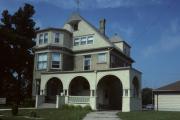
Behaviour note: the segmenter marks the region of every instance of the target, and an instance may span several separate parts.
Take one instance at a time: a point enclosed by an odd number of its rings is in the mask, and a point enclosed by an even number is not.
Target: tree
[[[142,93],[142,105],[152,104],[152,96],[153,98],[152,93],[152,88],[143,88]]]
[[[33,6],[29,4],[25,4],[24,6],[19,8],[13,15],[9,14],[8,10],[3,10],[0,26],[0,55],[3,57],[0,57],[0,78],[2,85],[3,96],[5,96],[9,98],[18,98],[13,101],[18,101],[22,100],[26,96],[30,96],[31,92],[32,85],[33,67],[33,59],[32,48],[35,44],[36,43],[32,40],[34,39],[36,35],[36,30],[39,29],[35,27],[35,23],[33,19],[32,18],[35,13],[34,7]]]

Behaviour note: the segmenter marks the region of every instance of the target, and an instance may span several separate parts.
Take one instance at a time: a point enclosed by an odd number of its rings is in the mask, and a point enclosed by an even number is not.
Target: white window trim
[[[51,65],[51,69],[62,69],[62,54],[58,52],[51,52],[51,61],[50,59]],[[52,54],[54,53],[59,53],[60,54],[59,67],[60,68],[53,68],[52,63]]]
[[[47,32],[43,33],[41,33],[38,35],[38,45],[45,45],[43,44],[48,44],[49,42],[49,33]],[[47,34],[47,43],[45,43],[45,34]],[[40,44],[40,43],[39,40],[40,42],[40,37],[42,34],[42,43]]]
[[[94,35],[84,35],[85,36],[80,36],[74,37],[73,42],[73,46],[77,46],[90,45],[94,44]],[[88,43],[88,37],[91,37],[92,36],[93,39],[91,44]],[[86,42],[85,44],[81,44],[82,38],[85,37],[86,39],[85,43]],[[79,38],[79,44],[77,45],[75,45],[75,39],[78,38]]]
[[[54,32],[54,36],[53,40],[54,38],[54,43],[60,43],[60,38],[61,34],[58,32]],[[58,36],[59,39],[59,42],[57,42],[55,41],[56,37],[56,34],[59,34],[59,38]]]
[[[88,55],[84,55],[83,62],[83,70],[86,71],[92,70],[91,69],[91,64],[92,56],[90,55],[91,56],[90,59],[90,69],[89,70],[85,70],[84,67],[85,69],[85,56],[89,56]]]
[[[36,63],[36,70],[38,70],[39,71],[48,69],[48,53],[46,52],[39,52],[41,53],[37,53],[36,61],[35,65]],[[44,69],[38,69],[38,64],[39,60],[38,57],[39,59],[39,54],[46,54],[47,56],[47,67]]]

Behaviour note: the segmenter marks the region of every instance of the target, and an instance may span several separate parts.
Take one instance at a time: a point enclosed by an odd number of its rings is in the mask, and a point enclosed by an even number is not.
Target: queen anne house
[[[33,92],[33,96],[36,96],[36,107],[52,107],[57,108],[64,104],[75,105],[79,105],[84,106],[89,105],[92,109],[97,110],[108,109],[112,110],[114,109],[121,110],[124,112],[132,111],[141,109],[141,72],[140,72],[132,67],[133,60],[130,55],[130,51],[131,47],[124,41],[119,37],[115,34],[112,38],[108,38],[105,33],[105,19],[100,20],[99,30],[91,24],[81,16],[77,13],[73,13],[65,23],[63,29],[57,28],[48,28],[37,31],[36,45],[33,49],[35,54],[34,63]]]

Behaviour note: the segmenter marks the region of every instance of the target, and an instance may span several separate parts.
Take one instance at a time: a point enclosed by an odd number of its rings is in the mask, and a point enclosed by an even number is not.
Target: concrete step
[[[39,108],[56,108],[56,104],[52,103],[44,103],[40,105]]]

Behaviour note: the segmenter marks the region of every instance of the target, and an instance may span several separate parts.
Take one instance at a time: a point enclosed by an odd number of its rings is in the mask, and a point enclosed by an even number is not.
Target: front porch
[[[36,108],[40,107],[43,103],[52,103],[58,108],[65,104],[71,105],[90,106],[94,110],[121,110],[125,112],[136,110],[141,110],[141,104],[135,105],[137,103],[141,103],[141,95],[140,91],[141,85],[141,73],[133,68],[119,68],[117,69],[104,70],[94,71],[70,72],[55,72],[51,73],[47,72],[46,73],[42,73],[41,78],[41,94],[36,96]],[[48,102],[47,98],[52,98]]]

